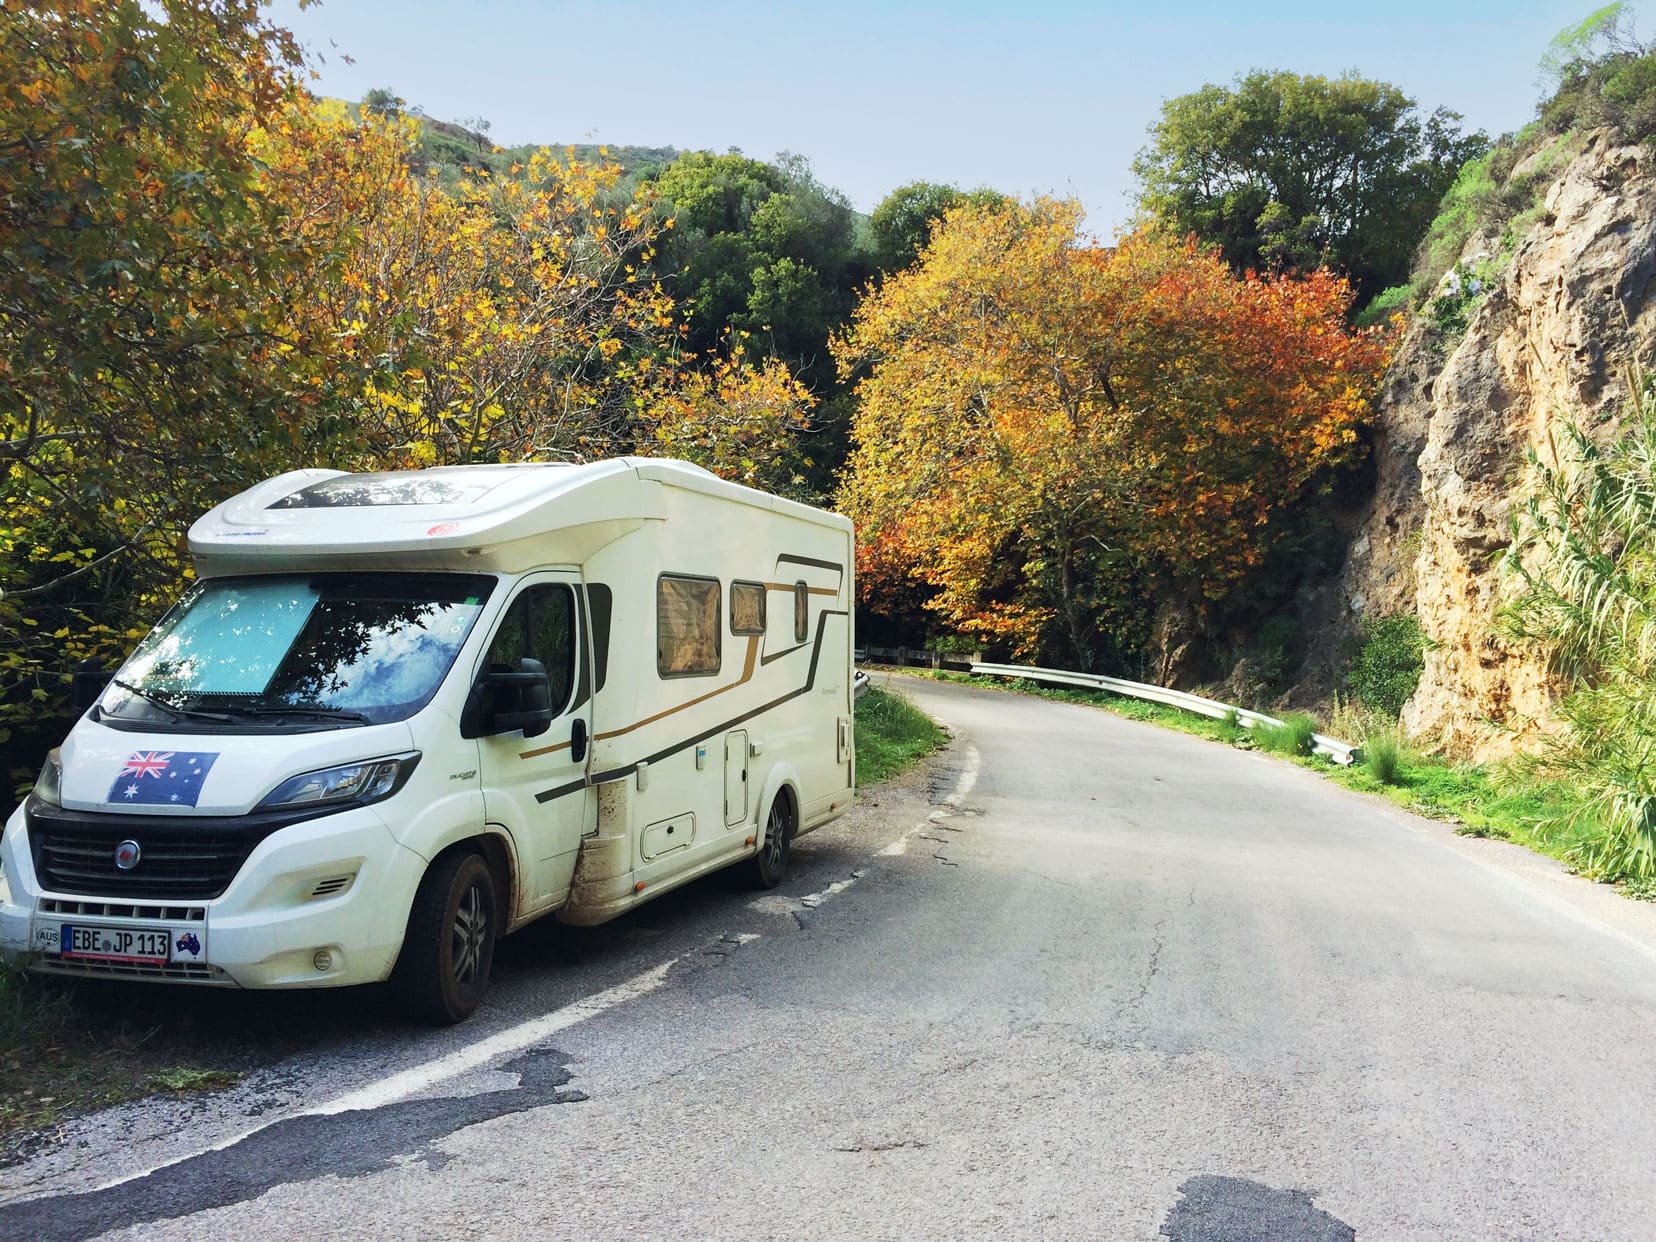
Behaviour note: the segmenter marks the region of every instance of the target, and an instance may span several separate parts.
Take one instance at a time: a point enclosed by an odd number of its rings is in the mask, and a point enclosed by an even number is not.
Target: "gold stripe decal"
[[[751,680],[758,661],[760,635],[749,636],[743,672],[738,680],[619,729],[595,734],[592,741],[601,741],[620,736],[699,704],[743,685]],[[570,743],[565,742],[520,753],[520,759],[530,759],[567,748]]]

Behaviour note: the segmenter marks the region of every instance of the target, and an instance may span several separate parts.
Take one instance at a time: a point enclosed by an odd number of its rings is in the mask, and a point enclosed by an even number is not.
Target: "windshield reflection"
[[[477,574],[305,574],[201,581],[139,646],[113,683],[99,704],[102,713],[115,719],[154,723],[204,709],[238,718],[307,715],[377,723],[405,718],[427,702],[448,670],[487,599],[494,580]]]

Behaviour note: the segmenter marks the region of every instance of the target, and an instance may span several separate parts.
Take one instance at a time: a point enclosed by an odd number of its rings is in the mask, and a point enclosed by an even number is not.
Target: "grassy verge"
[[[855,748],[858,785],[864,786],[888,779],[946,742],[946,734],[935,722],[900,695],[871,687],[855,705]]]
[[[1474,764],[1456,764],[1411,752],[1406,745],[1383,743],[1390,751],[1382,763],[1339,768],[1324,758],[1298,753],[1312,723],[1305,717],[1291,717],[1283,730],[1246,731],[1230,719],[1210,719],[1169,707],[1101,692],[1044,687],[1026,680],[982,677],[944,671],[903,669],[904,673],[1098,707],[1127,718],[1148,722],[1240,748],[1272,750],[1355,791],[1384,797],[1409,811],[1453,824],[1459,834],[1510,841],[1576,868],[1576,850],[1598,832],[1590,821],[1570,818],[1576,804],[1570,790],[1561,784],[1522,780],[1513,774]],[[1620,886],[1627,896],[1656,901],[1656,884],[1631,882]],[[1583,872],[1587,878],[1615,882],[1617,878]],[[1390,777],[1383,781],[1373,768]]]
[[[160,1028],[120,1005],[82,1001],[74,986],[31,977],[0,963],[0,1138],[51,1126],[67,1115],[163,1091],[183,1091],[225,1087],[239,1080],[239,1070],[181,1064],[178,1047],[168,1038],[157,1038]]]

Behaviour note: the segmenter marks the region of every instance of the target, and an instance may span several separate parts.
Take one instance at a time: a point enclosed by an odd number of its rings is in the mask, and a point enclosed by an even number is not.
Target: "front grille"
[[[212,900],[223,893],[257,844],[279,828],[317,816],[314,809],[237,817],[136,815],[71,811],[30,801],[26,811],[26,828],[38,879],[46,890],[65,895],[114,898],[165,904]],[[117,846],[130,839],[141,847],[137,866],[123,871],[115,865]]]
[[[44,887],[63,893],[162,900],[199,900],[217,898],[231,882],[253,846],[246,833],[150,828],[139,831],[126,826],[78,825],[70,831],[53,827],[30,828],[37,872]],[[137,841],[142,849],[139,863],[126,872],[115,864],[117,846],[128,839]]]

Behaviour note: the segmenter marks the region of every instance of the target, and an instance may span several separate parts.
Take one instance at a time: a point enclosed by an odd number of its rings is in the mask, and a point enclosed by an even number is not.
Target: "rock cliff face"
[[[1374,449],[1375,493],[1360,517],[1339,578],[1341,618],[1326,618],[1337,630],[1361,617],[1414,611],[1431,643],[1419,689],[1404,711],[1405,728],[1455,755],[1487,759],[1509,753],[1544,723],[1555,688],[1535,654],[1502,640],[1494,623],[1506,587],[1500,567],[1514,513],[1531,485],[1530,450],[1551,458],[1549,427],[1571,417],[1599,435],[1612,435],[1635,365],[1650,363],[1656,327],[1656,159],[1643,147],[1621,145],[1606,131],[1589,136],[1545,193],[1545,211],[1477,304],[1465,333],[1457,342],[1423,314],[1407,335],[1391,368],[1380,403]],[[1499,245],[1494,238],[1474,238],[1463,257],[1474,267]]]

